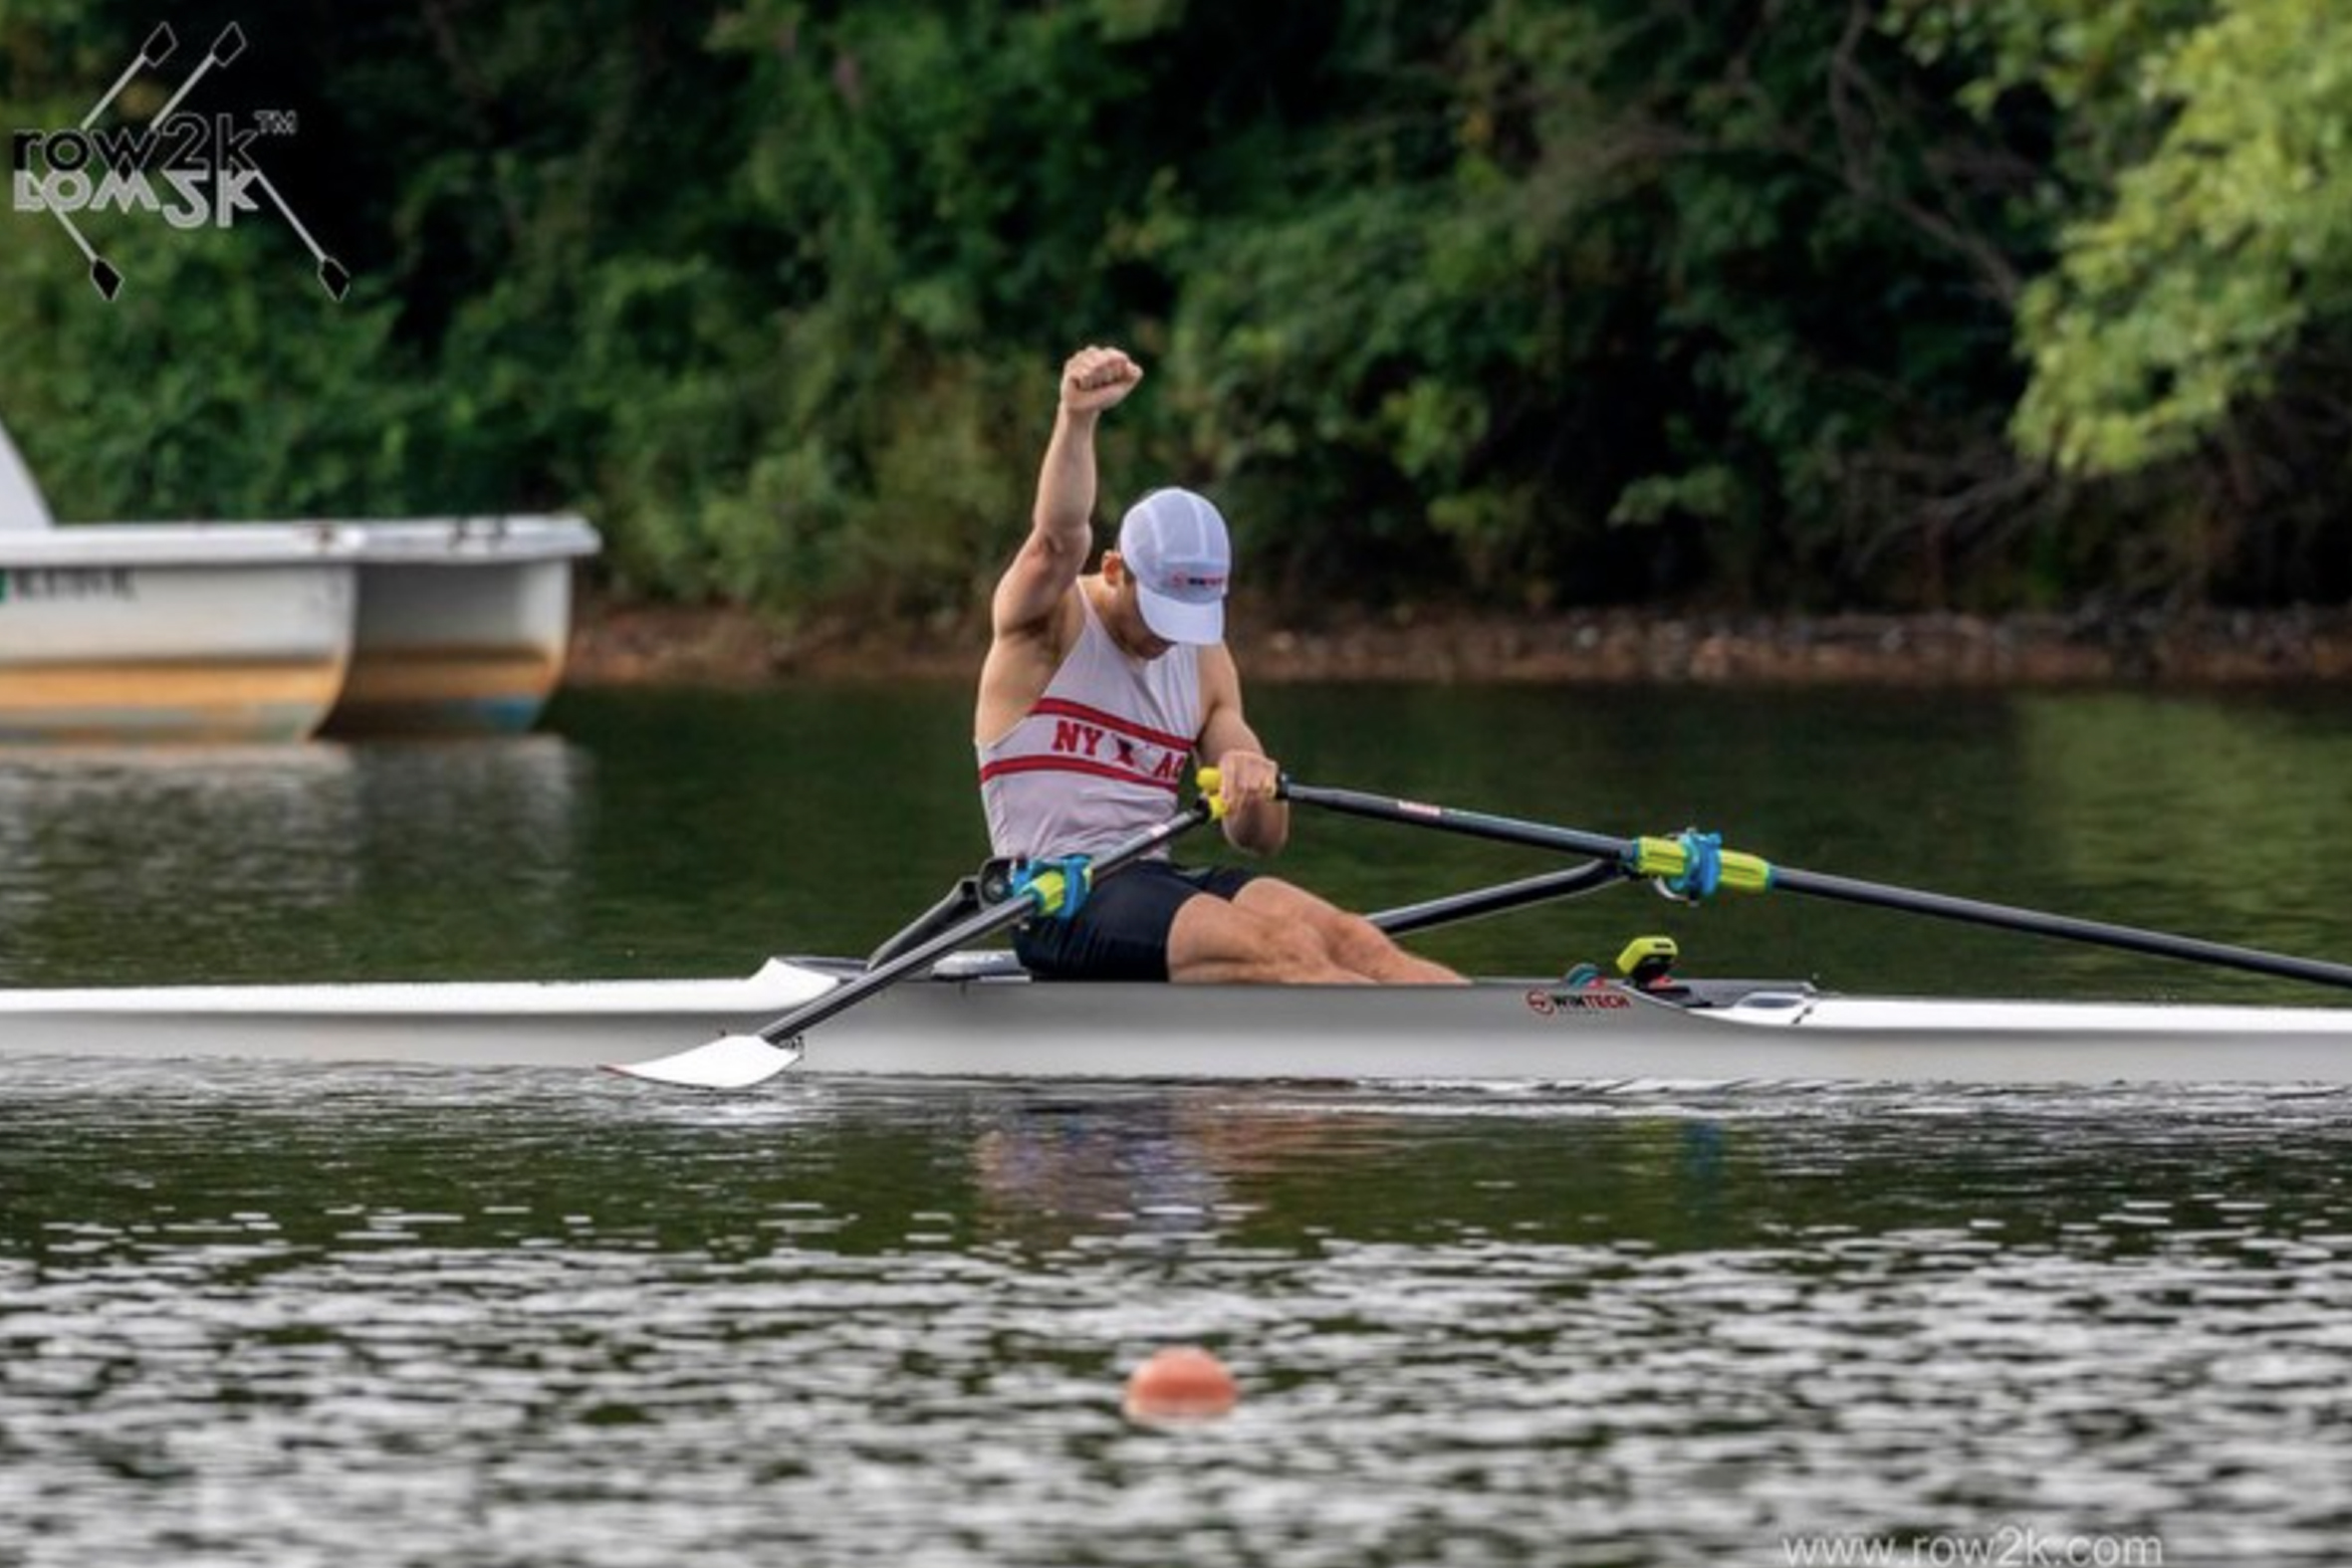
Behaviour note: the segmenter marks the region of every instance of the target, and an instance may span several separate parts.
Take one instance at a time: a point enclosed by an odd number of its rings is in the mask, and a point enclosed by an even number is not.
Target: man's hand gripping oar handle
[[[1221,818],[1228,809],[1216,769],[1202,769],[1197,777],[1203,794],[1178,814],[1092,857],[1047,862],[1018,884],[1013,898],[981,910],[906,951],[816,998],[752,1033],[729,1035],[699,1047],[638,1063],[616,1065],[611,1070],[629,1076],[688,1087],[751,1088],[796,1063],[803,1053],[800,1035],[907,977],[927,971],[938,959],[1032,918],[1074,913],[1093,881],[1151,853],[1200,823]]]

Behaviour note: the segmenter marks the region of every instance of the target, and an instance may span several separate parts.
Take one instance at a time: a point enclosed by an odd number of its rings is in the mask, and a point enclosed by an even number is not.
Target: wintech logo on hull
[[[1617,990],[1596,988],[1577,990],[1529,990],[1524,998],[1529,1008],[1539,1015],[1549,1016],[1559,1012],[1610,1011],[1628,1008],[1633,1005],[1627,996]]]
[[[123,274],[90,242],[77,219],[92,212],[148,213],[175,229],[232,228],[239,214],[258,213],[265,201],[291,229],[313,258],[319,283],[338,303],[348,295],[352,275],[319,245],[256,160],[254,149],[263,140],[294,135],[299,127],[294,112],[259,111],[243,123],[226,112],[208,115],[181,108],[211,73],[231,67],[248,49],[242,29],[232,22],[219,34],[191,74],[144,128],[98,128],[98,122],[141,73],[166,63],[179,49],[170,26],[157,25],[131,62],[74,128],[19,129],[11,133],[12,204],[19,213],[49,213],[83,255],[95,290],[111,304],[126,283]]]

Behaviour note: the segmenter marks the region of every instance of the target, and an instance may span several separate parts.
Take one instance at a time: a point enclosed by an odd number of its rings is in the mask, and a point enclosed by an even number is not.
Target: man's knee
[[[1354,967],[1385,957],[1395,947],[1390,938],[1369,920],[1360,915],[1334,910],[1322,929],[1323,938],[1337,962]]]
[[[1329,962],[1323,942],[1313,926],[1228,905],[1234,937],[1245,956],[1282,968],[1297,969]]]
[[[1274,978],[1310,974],[1328,968],[1332,961],[1323,937],[1310,923],[1281,918],[1220,899],[1200,898],[1188,903],[1171,938],[1171,970],[1233,971]]]

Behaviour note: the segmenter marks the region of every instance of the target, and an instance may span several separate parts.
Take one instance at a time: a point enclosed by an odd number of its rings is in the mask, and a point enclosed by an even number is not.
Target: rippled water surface
[[[686,1096],[575,1074],[0,1059],[0,1568],[773,1564],[2342,1563],[2352,1538],[2352,1091],[1968,1092],[1920,1086],[1719,1092],[838,1083],[792,1077],[751,1096]],[[746,973],[769,951],[864,950],[979,856],[963,692],[926,688],[568,699],[552,734],[513,744],[0,756],[0,985]],[[1624,832],[1702,824],[1791,864],[2336,958],[2352,957],[2338,846],[2352,841],[2352,721],[2329,696],[1728,694],[1352,691],[1263,693],[1253,715],[1301,776]],[[1768,899],[1689,911],[1629,890],[1428,939],[1463,966],[1543,974],[1662,929],[1705,970],[1816,975],[1852,990],[2264,998],[2262,982]],[[1526,872],[1541,861],[1373,825],[1300,819],[1292,873],[1365,908]],[[1230,1419],[1166,1430],[1121,1417],[1121,1380],[1153,1348],[1207,1344],[1244,1384]]]
[[[15,1072],[0,1118],[0,1500],[15,1562],[86,1563],[1380,1563],[1777,1562],[1809,1540],[2068,1538],[2179,1562],[2339,1562],[2351,1523],[2352,1097],[1794,1091],[1708,1096],[797,1084],[755,1099],[684,1098],[564,1075],[56,1065]],[[1119,1415],[1120,1380],[1151,1348],[1204,1342],[1229,1359],[1246,1391],[1234,1417],[1182,1431],[1131,1426]]]

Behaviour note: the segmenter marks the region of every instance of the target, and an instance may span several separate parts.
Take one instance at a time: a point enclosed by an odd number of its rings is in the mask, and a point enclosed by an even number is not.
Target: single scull
[[[1238,987],[1033,981],[1006,953],[964,951],[1028,919],[1052,919],[1088,884],[1221,812],[1212,772],[1202,800],[1098,857],[984,873],[867,960],[774,959],[748,979],[0,991],[0,1056],[230,1057],[479,1065],[609,1066],[655,1082],[743,1088],[785,1072],[1012,1078],[1623,1082],[1876,1081],[1993,1083],[2233,1082],[2352,1083],[2352,1008],[1841,996],[1796,983],[1676,980],[1665,943],[1630,947],[1616,977],[1485,980],[1463,987]],[[1594,857],[1586,863],[1374,916],[1397,934],[1647,879],[1680,897],[1779,890],[2239,970],[2319,986],[2352,987],[2352,967],[1775,866],[1699,833],[1629,840],[1285,781],[1290,798],[1340,812]]]
[[[1802,986],[1715,982],[1651,993],[1626,981],[1488,980],[1467,988],[1187,987],[1034,982],[1005,954],[953,956],[812,1031],[794,1072],[1041,1078],[1625,1081],[1858,1080],[2046,1083],[2229,1081],[2352,1082],[2352,1008],[1868,998],[1818,994]],[[744,980],[30,990],[0,993],[0,1054],[155,1059],[196,1057],[593,1067],[692,1046],[836,992],[865,971],[853,961],[775,960]]]

